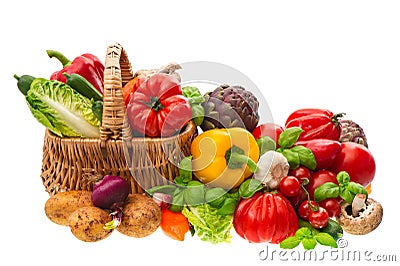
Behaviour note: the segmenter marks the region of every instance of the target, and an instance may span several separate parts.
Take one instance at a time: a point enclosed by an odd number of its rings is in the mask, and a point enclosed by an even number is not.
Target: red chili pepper
[[[326,109],[307,108],[303,109],[300,109],[294,112],[290,115],[286,121],[285,126],[286,128],[295,127],[301,127],[305,131],[300,134],[299,140],[325,139],[339,140],[341,130],[340,125],[338,118],[343,116],[345,113],[334,114],[330,111]]]
[[[52,50],[47,50],[46,52],[50,58],[54,57],[58,59],[63,65],[63,69],[60,70],[53,73],[50,78],[52,80],[57,80],[61,82],[66,83],[66,78],[63,73],[71,74],[75,73],[81,75],[99,91],[103,94],[104,90],[104,66],[102,62],[94,55],[87,53],[81,55],[75,58],[72,62],[59,52]]]
[[[156,73],[145,80],[135,92],[131,96],[127,109],[127,114],[130,125],[136,133],[142,134],[151,137],[169,136],[181,130],[192,117],[192,110],[189,101],[182,94],[181,86],[177,79],[170,75],[161,73]]]
[[[340,142],[334,140],[326,139],[314,139],[310,140],[304,141],[299,141],[294,144],[297,145],[301,145],[311,150],[315,157],[317,164],[316,170],[326,169],[330,170],[336,158],[341,151],[342,147]]]

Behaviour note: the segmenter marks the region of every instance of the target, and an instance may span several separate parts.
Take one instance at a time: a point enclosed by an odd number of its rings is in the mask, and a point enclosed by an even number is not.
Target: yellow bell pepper
[[[194,139],[191,145],[191,153],[193,157],[192,164],[194,176],[204,183],[214,187],[221,187],[228,190],[237,187],[256,170],[259,157],[259,148],[253,135],[248,131],[242,128],[237,127],[225,129],[213,129],[203,132]]]

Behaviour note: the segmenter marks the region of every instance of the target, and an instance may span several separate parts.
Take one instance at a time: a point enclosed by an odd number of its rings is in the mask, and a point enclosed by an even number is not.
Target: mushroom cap
[[[366,202],[366,209],[360,212],[358,217],[353,217],[351,214],[351,205],[345,202],[341,207],[341,212],[337,220],[339,224],[345,232],[356,235],[363,235],[369,233],[378,227],[382,220],[383,214],[383,210],[382,205],[378,202],[370,198],[368,198]]]

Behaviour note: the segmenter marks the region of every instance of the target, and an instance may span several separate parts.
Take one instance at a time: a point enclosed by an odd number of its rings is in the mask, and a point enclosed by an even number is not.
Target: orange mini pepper
[[[190,229],[188,219],[180,212],[174,212],[168,209],[162,209],[162,217],[160,226],[164,233],[171,238],[176,240],[183,241],[185,237],[185,235]]]

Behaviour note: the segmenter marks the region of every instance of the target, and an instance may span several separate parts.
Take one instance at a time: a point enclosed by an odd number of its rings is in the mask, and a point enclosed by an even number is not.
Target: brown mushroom
[[[351,205],[345,202],[341,207],[341,212],[338,218],[338,223],[342,226],[343,230],[350,234],[359,235],[363,235],[369,233],[378,227],[382,220],[383,214],[383,209],[380,203],[369,197],[365,202],[366,196],[362,194],[357,194]]]

